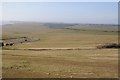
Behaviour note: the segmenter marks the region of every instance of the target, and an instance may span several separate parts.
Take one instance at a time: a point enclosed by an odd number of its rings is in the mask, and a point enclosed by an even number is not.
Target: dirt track
[[[12,49],[4,49],[7,50],[27,50],[36,51],[49,50],[89,50],[98,49],[95,47],[77,47],[75,48],[24,48]]]

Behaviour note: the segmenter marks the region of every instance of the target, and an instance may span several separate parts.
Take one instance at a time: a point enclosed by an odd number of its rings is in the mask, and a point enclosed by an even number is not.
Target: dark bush
[[[120,48],[120,44],[114,43],[109,43],[105,44],[97,46],[98,49],[107,48]]]

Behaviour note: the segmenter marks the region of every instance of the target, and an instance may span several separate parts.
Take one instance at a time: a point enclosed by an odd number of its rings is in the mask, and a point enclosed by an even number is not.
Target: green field
[[[3,69],[3,73],[2,73],[4,78],[17,78],[22,77],[31,78],[29,77],[36,78],[86,78],[114,78],[118,77],[118,49],[85,49],[91,47],[95,47],[100,44],[111,43],[118,43],[118,32],[113,28],[108,28],[108,31],[106,31],[106,28],[104,24],[105,30],[98,28],[91,27],[92,25],[88,28],[78,28],[79,25],[77,25],[77,29],[75,26],[67,26],[60,28],[52,28],[48,26],[41,23],[17,23],[19,24],[4,25],[3,28],[3,36],[2,34],[3,39],[9,38],[26,37],[31,37],[40,39],[40,41],[21,43],[11,46],[7,46],[3,47],[2,54],[2,59],[3,63],[2,67]],[[23,50],[25,49],[29,49],[34,48],[32,49],[43,48],[50,48],[54,49],[55,48],[78,48],[78,47],[83,49],[79,50],[37,50]],[[17,49],[21,49],[22,50],[17,50]]]

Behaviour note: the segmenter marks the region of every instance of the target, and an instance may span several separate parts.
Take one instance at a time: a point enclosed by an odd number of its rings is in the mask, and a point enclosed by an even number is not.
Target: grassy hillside
[[[3,52],[3,58],[2,56],[3,62],[3,77],[32,77],[37,78],[41,77],[46,78],[75,78],[86,77],[90,78],[109,77],[117,77],[118,75],[118,66],[117,62],[118,58],[118,49],[99,49],[79,50],[44,50],[40,51],[20,50],[5,50],[5,49],[1,52]],[[96,24],[96,28],[91,28],[91,24],[89,27],[77,28],[75,27],[79,25],[70,25],[66,24],[62,25],[59,24],[59,29],[58,27],[56,28],[57,24],[53,24],[49,26],[49,24],[37,23],[19,23],[15,24],[3,25],[3,38],[20,37],[31,37],[40,39],[40,41],[30,42],[24,43],[20,43],[13,46],[3,47],[6,48],[12,49],[11,48],[17,49],[24,48],[22,49],[37,48],[67,48],[88,47],[95,47],[100,44],[111,43],[118,43],[118,33],[115,28],[110,28],[106,30],[103,25],[97,27],[97,25]],[[52,26],[54,27],[49,27]]]
[[[117,50],[111,50],[107,49],[109,50],[74,50],[70,51],[66,50],[54,51],[26,51],[10,50],[3,50],[3,77],[8,77],[8,78],[12,77],[17,78],[22,77],[26,78],[28,77],[35,78],[39,78],[39,77],[43,78],[47,77],[46,78],[83,78],[89,77],[87,78],[97,78],[101,77],[108,78],[114,78],[118,76],[117,71],[118,66],[117,63]]]

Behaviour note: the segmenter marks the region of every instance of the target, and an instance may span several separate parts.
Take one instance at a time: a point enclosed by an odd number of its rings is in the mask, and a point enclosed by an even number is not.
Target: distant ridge
[[[12,24],[14,24],[14,22],[10,21],[0,21],[0,25]]]

